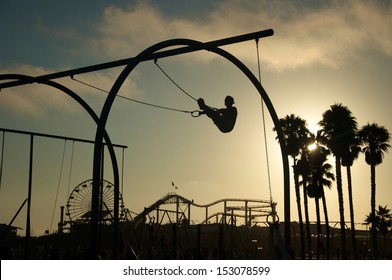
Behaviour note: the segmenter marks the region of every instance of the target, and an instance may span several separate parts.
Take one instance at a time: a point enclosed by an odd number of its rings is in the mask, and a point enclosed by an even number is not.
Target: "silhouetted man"
[[[200,97],[197,101],[200,109],[210,118],[211,118],[220,131],[224,133],[227,133],[233,130],[236,121],[237,115],[237,109],[233,105],[235,100],[230,96],[226,96],[225,100],[225,104],[226,108],[217,109],[209,106],[205,104],[204,100]]]

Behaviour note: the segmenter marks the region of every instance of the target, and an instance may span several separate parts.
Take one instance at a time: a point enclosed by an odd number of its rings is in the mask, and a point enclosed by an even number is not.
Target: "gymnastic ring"
[[[280,223],[279,222],[279,216],[275,213],[271,213],[267,215],[266,220],[269,225],[273,225],[274,223],[270,222],[269,219],[270,217],[274,218],[274,215],[276,219],[277,218],[275,223]]]
[[[191,114],[192,117],[198,117],[203,114],[204,114],[204,112],[196,110],[194,111],[192,111]]]

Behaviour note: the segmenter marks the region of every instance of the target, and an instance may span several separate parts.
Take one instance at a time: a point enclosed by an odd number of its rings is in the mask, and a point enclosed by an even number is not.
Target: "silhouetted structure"
[[[120,183],[118,166],[112,143],[106,131],[106,125],[113,104],[118,92],[126,79],[141,62],[198,51],[205,50],[223,57],[232,63],[245,75],[258,91],[269,112],[276,129],[280,144],[283,167],[284,191],[284,217],[285,229],[284,236],[285,246],[288,251],[291,247],[290,232],[290,186],[288,160],[278,117],[270,99],[260,82],[244,64],[234,56],[220,47],[226,45],[252,40],[256,40],[273,35],[273,29],[255,32],[208,42],[201,42],[189,39],[173,39],[160,42],[147,48],[134,57],[100,64],[33,77],[19,74],[8,74],[0,75],[0,80],[10,80],[0,84],[1,89],[35,83],[39,83],[56,88],[70,96],[86,110],[97,125],[94,144],[91,211],[90,234],[90,248],[95,249],[99,248],[100,216],[101,212],[100,205],[100,199],[101,195],[100,184],[103,178],[102,168],[104,145],[107,144],[113,171],[114,198],[113,229],[113,259],[117,256],[118,241],[119,205],[119,187]],[[107,69],[124,65],[126,66],[117,77],[106,99],[99,117],[86,102],[70,89],[54,81],[59,78]],[[30,224],[28,218],[26,224],[26,233],[30,233]],[[31,136],[31,148],[33,145],[33,136]],[[30,203],[30,194],[28,199],[28,210]],[[33,156],[31,151],[30,156],[31,162]],[[26,240],[31,239],[26,235]]]
[[[237,116],[237,109],[233,105],[235,100],[230,96],[226,96],[225,100],[225,104],[226,108],[217,109],[206,105],[203,98],[199,98],[197,101],[199,106],[203,113],[213,120],[214,123],[218,128],[221,132],[226,133],[232,131],[235,125],[236,120]]]

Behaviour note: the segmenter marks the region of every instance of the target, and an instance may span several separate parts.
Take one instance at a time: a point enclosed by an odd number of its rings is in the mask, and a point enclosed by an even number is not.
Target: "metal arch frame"
[[[163,41],[151,46],[140,53],[129,63],[127,64],[114,83],[105,102],[100,115],[95,138],[93,169],[93,183],[92,206],[91,233],[91,248],[97,248],[97,237],[96,233],[98,229],[99,213],[99,186],[100,176],[101,154],[103,142],[103,137],[110,110],[117,94],[125,80],[140,62],[148,60],[153,56],[155,52],[165,48],[180,45],[184,45],[195,49],[192,51],[205,50],[218,54],[231,62],[245,74],[255,87],[268,108],[271,117],[277,132],[282,155],[284,179],[284,205],[285,235],[285,245],[288,252],[291,252],[290,219],[290,200],[289,177],[289,170],[288,157],[282,132],[278,117],[270,99],[261,84],[249,69],[239,60],[234,56],[213,44],[209,43],[203,43],[199,41],[188,39],[173,39],[171,40]]]
[[[100,121],[97,115],[91,107],[79,96],[73,91],[59,83],[55,82],[51,80],[42,79],[38,79],[34,77],[26,75],[18,74],[0,74],[0,80],[17,80],[26,82],[31,83],[35,83],[44,84],[51,87],[55,88],[65,93],[72,98],[82,106],[95,122],[98,125]],[[104,137],[108,150],[112,164],[114,181],[114,206],[113,237],[113,257],[116,258],[118,251],[118,235],[119,227],[118,229],[119,203],[119,186],[120,182],[119,175],[119,170],[116,156],[113,145],[109,136],[105,129],[102,136]]]
[[[99,216],[99,181],[101,176],[100,171],[101,154],[103,146],[103,140],[106,132],[105,128],[108,116],[115,97],[125,79],[140,62],[155,59],[177,55],[202,50],[212,51],[224,57],[229,60],[239,68],[253,83],[266,104],[275,126],[277,132],[282,154],[284,182],[284,202],[285,236],[285,244],[288,251],[291,252],[290,229],[290,198],[288,157],[284,143],[283,136],[277,115],[267,94],[259,82],[245,65],[236,58],[218,47],[221,46],[271,36],[275,33],[271,29],[250,33],[208,42],[204,43],[193,40],[185,39],[175,39],[161,42],[150,47],[143,51],[136,57],[125,59],[69,70],[44,75],[36,77],[7,82],[0,84],[0,90],[6,88],[18,86],[35,82],[41,83],[48,82],[54,79],[121,66],[126,66],[117,79],[111,89],[109,95],[101,112],[101,116],[98,120],[95,140],[93,170],[93,179],[96,187],[93,186],[93,214],[91,226],[91,249],[97,249],[97,235]],[[185,45],[185,47],[158,52],[155,52],[163,48],[177,45]],[[0,74],[0,79],[5,76]]]

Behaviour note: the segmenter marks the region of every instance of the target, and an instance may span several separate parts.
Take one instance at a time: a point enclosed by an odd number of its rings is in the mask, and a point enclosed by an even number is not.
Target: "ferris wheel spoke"
[[[85,201],[90,201],[92,196],[92,186],[87,185],[89,184],[84,184],[83,189],[82,193],[81,191],[80,199],[83,199]]]
[[[66,214],[69,219],[71,223],[84,223],[88,222],[91,218],[91,210],[92,188],[92,179],[83,182],[74,188],[70,195],[66,205],[67,209]],[[101,184],[102,190],[102,218],[105,222],[111,222],[114,210],[114,185],[104,179]],[[121,193],[119,195],[119,216],[122,217],[124,216],[124,205]]]

